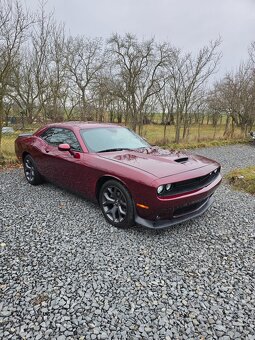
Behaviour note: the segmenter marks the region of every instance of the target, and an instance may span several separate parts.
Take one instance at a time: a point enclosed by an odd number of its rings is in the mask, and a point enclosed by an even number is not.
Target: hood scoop
[[[187,157],[180,157],[182,158],[178,158],[174,160],[175,162],[180,163],[182,164],[187,162],[189,158]]]

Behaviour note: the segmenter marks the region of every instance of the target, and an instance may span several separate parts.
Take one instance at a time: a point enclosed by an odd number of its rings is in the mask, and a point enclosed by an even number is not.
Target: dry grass
[[[16,160],[15,149],[14,142],[17,137],[19,133],[14,133],[16,134],[7,135],[3,135],[2,140],[2,149],[3,155],[6,161],[12,161]]]
[[[213,147],[229,145],[236,144],[242,144],[247,143],[247,139],[240,139],[236,138],[238,139],[222,139],[207,141],[194,142],[186,143],[178,143],[180,144],[173,143],[169,143],[166,145],[164,145],[164,148],[181,149],[181,150],[186,149],[192,149],[208,147]]]
[[[199,130],[199,125],[193,125],[190,129],[189,135],[186,140],[181,140],[180,142],[185,144],[194,143],[192,144],[211,141],[226,140],[223,136],[224,132],[224,125],[219,126],[215,129],[211,124],[207,125],[200,126],[200,134],[198,138]],[[160,125],[144,125],[143,129],[142,134],[150,143],[160,145],[166,144],[173,143],[175,138],[175,130],[174,126],[166,126],[166,139],[167,143],[164,143],[163,137],[164,135],[164,126]],[[240,129],[236,128],[235,133],[232,139],[243,139]],[[181,129],[181,137],[182,135],[183,129]]]
[[[166,138],[167,139],[163,140],[164,126],[160,125],[144,125],[143,127],[142,136],[146,138],[150,143],[168,148],[183,149],[188,149],[192,148],[203,147],[218,146],[245,142],[245,138],[241,138],[241,132],[236,127],[236,132],[232,139],[227,139],[223,137],[224,129],[224,125],[218,126],[216,131],[212,125],[204,125],[200,127],[200,135],[198,139],[198,131],[199,127],[197,125],[193,125],[190,129],[189,137],[185,140],[181,140],[179,145],[174,143],[175,134],[175,130],[174,126],[166,126]],[[9,164],[13,164],[17,162],[15,151],[14,142],[18,135],[22,131],[16,131],[15,134],[3,135],[2,142],[2,149],[5,162]],[[37,128],[34,125],[33,130]],[[182,129],[181,134],[182,136]]]
[[[238,190],[242,190],[254,195],[255,195],[255,166],[252,166],[247,168],[241,169],[237,169],[233,171],[232,171],[226,175],[226,178],[233,187]]]

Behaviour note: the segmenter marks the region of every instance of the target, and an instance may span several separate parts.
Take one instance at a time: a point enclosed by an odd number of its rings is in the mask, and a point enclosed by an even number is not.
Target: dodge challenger
[[[158,229],[167,227],[183,222],[201,215],[212,205],[214,192],[221,182],[220,166],[217,162],[204,157],[159,148],[151,145],[128,128],[112,124],[88,122],[68,122],[47,125],[32,134],[22,134],[15,140],[15,148],[18,159],[23,163],[25,176],[29,184],[37,185],[46,180],[59,186],[80,194],[91,200],[98,202],[106,221],[114,226],[123,228],[135,225],[140,225],[150,228]]]

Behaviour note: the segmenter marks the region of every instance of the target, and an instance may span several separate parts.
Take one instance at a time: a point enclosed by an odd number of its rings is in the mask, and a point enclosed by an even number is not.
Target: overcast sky
[[[247,50],[251,41],[255,41],[255,0],[65,0],[48,0],[47,9],[55,11],[55,16],[57,20],[65,23],[67,31],[74,35],[80,34],[90,37],[100,37],[107,38],[113,33],[123,34],[127,32],[134,33],[141,39],[155,37],[157,41],[167,41],[180,48],[195,52],[211,40],[222,37],[221,49],[223,54],[220,70],[220,75],[238,66],[241,61],[245,60],[248,54]],[[28,7],[37,8],[37,0],[23,0]]]

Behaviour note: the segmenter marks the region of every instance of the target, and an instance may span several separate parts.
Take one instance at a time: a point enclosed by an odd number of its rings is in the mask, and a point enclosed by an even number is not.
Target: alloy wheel
[[[26,157],[24,166],[25,168],[25,175],[28,181],[31,182],[34,180],[35,176],[35,169],[33,165],[31,160],[28,157],[27,159]]]
[[[122,191],[118,188],[114,186],[107,186],[104,190],[102,194],[102,207],[105,214],[108,218],[110,220],[116,223],[121,223],[125,218],[127,214],[127,202],[125,197]]]

